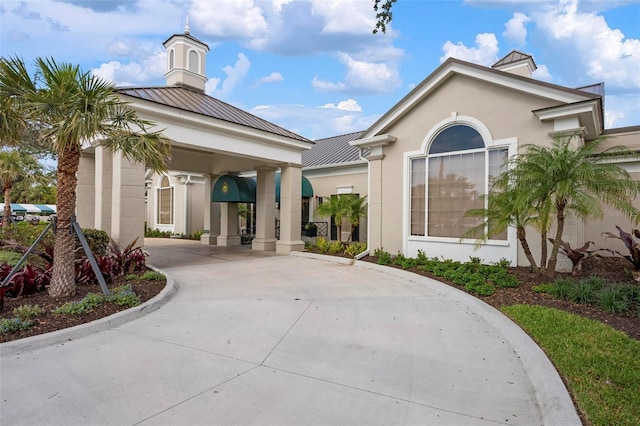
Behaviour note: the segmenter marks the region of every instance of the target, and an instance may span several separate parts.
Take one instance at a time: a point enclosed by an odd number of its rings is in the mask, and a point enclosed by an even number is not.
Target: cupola
[[[167,86],[177,86],[188,87],[199,91],[204,92],[207,79],[206,74],[206,56],[209,51],[209,47],[205,43],[190,35],[189,23],[187,18],[184,34],[177,34],[173,35],[167,40],[163,44],[167,52],[167,71],[165,74]]]
[[[515,50],[513,50],[508,54],[493,65],[492,68],[499,70],[531,78],[537,67],[531,55]]]

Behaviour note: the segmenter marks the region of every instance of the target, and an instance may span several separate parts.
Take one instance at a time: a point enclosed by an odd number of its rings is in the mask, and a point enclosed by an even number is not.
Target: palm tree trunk
[[[8,229],[10,225],[11,209],[11,186],[5,186],[4,191],[4,215],[3,219],[2,226],[3,231]]]
[[[539,269],[531,252],[530,248],[526,239],[526,232],[523,226],[517,226],[517,237],[522,247],[526,257],[527,257],[534,272],[538,273]]]
[[[557,261],[557,257],[559,250],[560,241],[562,241],[563,230],[564,226],[564,208],[567,203],[557,204],[557,227],[556,234],[552,248],[551,254],[547,265],[546,272],[549,276],[553,276],[555,273]]]
[[[76,294],[75,273],[75,248],[76,244],[74,235],[71,229],[71,218],[75,214],[76,202],[77,171],[79,166],[80,155],[79,146],[67,146],[65,150],[59,153],[57,173],[57,220],[54,251],[54,259],[51,283],[49,293],[51,297],[59,297],[70,296]]]
[[[542,232],[541,233],[541,250],[540,265],[543,269],[547,263],[548,250],[547,241],[547,235],[548,235],[546,231]]]

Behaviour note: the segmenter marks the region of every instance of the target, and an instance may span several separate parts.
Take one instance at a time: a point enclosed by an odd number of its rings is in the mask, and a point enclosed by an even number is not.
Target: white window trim
[[[195,49],[189,49],[187,52],[187,58],[186,70],[192,73],[197,74],[202,74],[201,71],[201,62],[202,60],[199,52]],[[196,68],[195,72],[191,70],[191,52],[195,52],[197,59]]]
[[[411,160],[417,158],[429,158],[428,151],[430,144],[436,135],[448,127],[455,125],[466,125],[476,130],[481,136],[485,144],[485,151],[493,149],[507,148],[509,159],[517,153],[518,137],[513,137],[501,139],[494,139],[490,131],[480,120],[467,116],[460,116],[454,111],[450,117],[441,121],[428,131],[419,150],[404,152],[403,157],[403,203],[402,244],[403,252],[410,255],[409,244],[415,242],[429,242],[452,247],[456,245],[473,246],[476,239],[463,239],[446,237],[420,236],[410,236],[411,224],[411,212],[410,208],[411,198]],[[507,240],[489,240],[482,246],[490,251],[492,247],[506,247],[513,246],[511,259],[514,266],[517,262],[517,239],[515,228],[509,227],[507,233]],[[488,190],[488,183],[485,179],[485,194]],[[482,258],[483,248],[479,248],[478,253]],[[461,153],[479,151],[475,150],[460,151]],[[484,158],[488,166],[488,154]],[[425,203],[429,195],[425,194]],[[425,208],[428,215],[428,204]],[[425,221],[425,234],[427,225]],[[425,183],[425,192],[427,186]]]
[[[174,232],[175,228],[175,208],[176,200],[175,196],[176,192],[175,189],[175,185],[171,178],[168,174],[164,174],[159,176],[157,183],[154,189],[154,216],[153,221],[155,228],[161,231],[167,231]],[[173,201],[172,210],[173,224],[158,224],[158,208],[160,189],[172,188],[173,192]],[[162,181],[165,177],[168,179],[169,183],[168,187],[161,186]]]

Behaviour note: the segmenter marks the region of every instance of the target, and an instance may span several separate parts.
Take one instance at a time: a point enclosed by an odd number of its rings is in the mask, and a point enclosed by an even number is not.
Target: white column
[[[95,160],[94,156],[83,153],[80,159],[78,174],[76,213],[77,220],[81,227],[86,228],[93,228],[95,225],[95,210],[91,207],[95,206],[95,196],[96,192],[95,185]],[[90,208],[86,208],[86,206],[91,206]]]
[[[238,234],[238,222],[237,203],[220,203],[220,234],[217,238],[217,246],[235,246],[240,245],[241,241],[240,237]]]
[[[275,228],[275,212],[276,208],[275,201],[275,168],[257,168],[256,210],[255,208],[256,222],[256,226],[255,237],[252,242],[252,249],[264,251],[275,251],[276,247]]]
[[[101,229],[112,235],[111,224],[112,198],[112,184],[113,164],[111,152],[99,145],[95,147],[95,188],[94,205],[95,217],[94,225],[95,229]]]
[[[369,250],[373,253],[376,248],[382,248],[382,161],[384,155],[371,156],[367,157],[369,173],[368,215],[367,217],[368,225],[368,236],[367,241]]]
[[[144,229],[145,211],[144,207],[145,175],[144,165],[132,163],[116,152],[113,156],[111,237],[122,246],[126,246],[137,238],[137,245],[144,245]]]
[[[204,177],[204,228],[202,229],[209,231],[201,236],[201,244],[206,245],[217,245],[217,238],[220,234],[220,225],[221,221],[220,214],[220,203],[214,202],[211,201],[213,187],[218,176],[216,175],[209,175]]]
[[[299,251],[304,250],[304,243],[301,239],[301,194],[302,180],[301,166],[297,165],[290,165],[282,168],[281,174],[280,197],[280,238],[276,245],[276,253],[287,254],[293,251]]]

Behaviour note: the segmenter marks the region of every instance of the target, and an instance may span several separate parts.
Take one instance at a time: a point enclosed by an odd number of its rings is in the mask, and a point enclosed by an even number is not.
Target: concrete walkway
[[[32,351],[26,342],[22,353],[15,345],[7,352],[0,345],[0,423],[4,425],[464,425],[577,425],[581,423],[561,380],[544,354],[520,329],[493,308],[449,286],[405,272],[369,264],[345,264],[299,255],[279,256],[254,252],[245,247],[229,250],[176,240],[147,240],[150,261],[174,278],[179,291],[158,309],[129,322]]]

